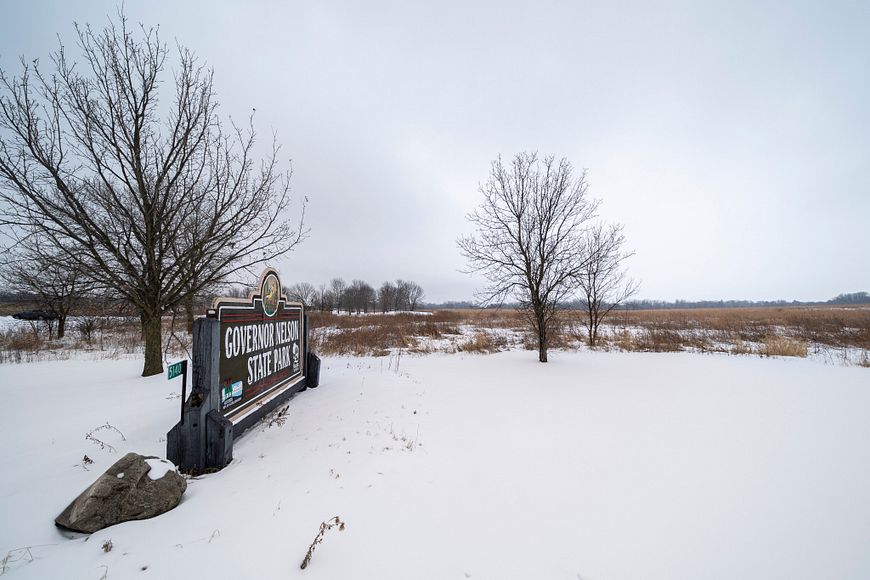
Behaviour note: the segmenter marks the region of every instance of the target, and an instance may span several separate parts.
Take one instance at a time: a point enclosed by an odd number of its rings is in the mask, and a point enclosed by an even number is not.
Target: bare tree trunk
[[[537,331],[539,358],[539,362],[544,363],[548,362],[547,353],[547,326],[545,314],[536,312],[535,316]]]
[[[161,318],[159,314],[156,315],[143,312],[141,316],[143,334],[145,341],[145,361],[142,376],[144,377],[159,374],[163,372],[162,358],[162,337]]]
[[[592,306],[588,306],[588,329],[589,346],[592,347],[596,346],[596,336],[593,330],[595,317],[594,312]]]
[[[194,298],[192,295],[184,300],[184,305],[186,317],[186,329],[188,334],[192,334],[193,330],[194,316]]]
[[[545,330],[541,330],[539,333],[539,362],[544,363],[548,362],[547,353],[547,339]]]
[[[65,335],[66,317],[67,318],[65,314],[58,317],[57,339],[63,339]]]

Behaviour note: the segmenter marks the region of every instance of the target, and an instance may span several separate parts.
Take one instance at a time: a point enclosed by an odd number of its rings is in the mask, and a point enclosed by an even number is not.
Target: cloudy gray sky
[[[479,200],[477,188],[493,158],[527,149],[567,157],[577,168],[589,168],[590,193],[603,200],[602,218],[624,222],[629,244],[638,252],[629,265],[646,298],[824,299],[841,292],[870,289],[870,3],[864,2],[344,2],[126,2],[128,18],[159,27],[166,40],[176,39],[214,67],[223,113],[241,119],[256,107],[256,125],[265,140],[275,130],[286,157],[293,159],[295,193],[309,198],[310,238],[300,250],[277,263],[286,281],[307,280],[316,283],[337,275],[377,282],[398,277],[419,281],[432,301],[469,298],[480,281],[458,272],[464,265],[454,240],[469,229],[463,217]],[[18,56],[45,57],[60,37],[73,44],[73,20],[101,25],[116,11],[116,1],[0,2],[0,67],[16,70]]]

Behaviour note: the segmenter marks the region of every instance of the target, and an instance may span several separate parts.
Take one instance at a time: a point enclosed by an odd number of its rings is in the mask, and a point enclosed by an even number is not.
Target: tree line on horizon
[[[326,312],[332,311],[354,313],[413,311],[418,309],[425,294],[423,288],[414,281],[398,279],[394,282],[385,280],[377,289],[362,280],[356,279],[348,283],[342,277],[334,278],[327,284],[314,285],[307,282],[299,282],[284,289],[289,299],[304,303],[308,308]]]
[[[620,309],[629,310],[676,309],[709,308],[744,308],[802,306],[847,305],[861,305],[870,304],[870,292],[855,292],[853,293],[843,293],[825,301],[771,300],[700,300],[694,301],[679,299],[673,301],[651,300],[631,300],[620,306]]]
[[[846,305],[865,305],[870,304],[870,293],[863,292],[842,293],[831,299],[818,301],[778,300],[695,300],[678,299],[671,301],[647,299],[634,299],[628,300],[615,306],[614,310],[654,310],[677,309],[716,308],[741,308]],[[427,309],[471,309],[481,307],[478,303],[468,300],[457,300],[438,303],[425,303],[421,306]],[[587,305],[583,299],[577,299],[561,303],[559,307],[565,310],[583,310]],[[486,305],[485,308],[519,308],[523,305],[519,302],[506,302]]]

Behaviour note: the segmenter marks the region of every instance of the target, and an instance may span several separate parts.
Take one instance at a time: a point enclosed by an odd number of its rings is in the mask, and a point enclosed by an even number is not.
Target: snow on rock
[[[162,478],[170,471],[175,471],[176,467],[173,463],[167,460],[158,458],[146,458],[145,462],[151,467],[147,474],[151,480],[157,480]]]
[[[439,578],[669,579],[864,579],[870,577],[870,377],[867,369],[828,366],[807,360],[685,354],[552,352],[548,365],[537,364],[534,353],[515,351],[486,356],[457,354],[402,358],[400,371],[376,358],[324,358],[320,388],[293,397],[285,426],[257,426],[235,443],[233,463],[220,472],[192,479],[179,507],[154,519],[128,522],[94,533],[90,539],[65,537],[52,526],[52,518],[74,494],[125,452],[165,455],[165,434],[177,420],[179,400],[169,398],[165,376],[141,379],[138,361],[60,362],[0,366],[0,392],[5,412],[0,464],[7,466],[0,480],[0,556],[29,545],[34,559],[17,559],[7,572],[12,579],[49,578],[141,578],[376,579]],[[83,434],[107,421],[126,435],[113,453],[85,440]],[[348,529],[328,532],[304,573],[298,567],[320,524],[338,514]],[[96,463],[85,470],[81,459],[86,452]],[[110,538],[115,549],[107,553],[99,547]]]

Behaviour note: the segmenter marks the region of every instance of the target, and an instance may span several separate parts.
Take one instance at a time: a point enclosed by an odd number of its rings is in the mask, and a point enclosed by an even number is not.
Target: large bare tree
[[[281,168],[276,141],[263,157],[256,152],[253,126],[226,125],[219,115],[211,71],[186,48],[170,51],[154,29],[142,27],[133,32],[122,15],[101,30],[77,26],[80,59],[75,63],[62,45],[52,54],[49,73],[36,62],[24,62],[18,77],[0,70],[0,197],[6,228],[36,229],[45,240],[95,282],[129,301],[138,309],[145,339],[144,376],[161,373],[161,314],[201,290],[292,250],[305,236],[302,211],[290,218],[290,170]],[[173,55],[171,75],[167,69]]]
[[[622,224],[605,225],[598,222],[584,234],[585,264],[577,276],[577,281],[584,305],[584,317],[582,322],[587,331],[589,345],[595,347],[598,343],[598,333],[601,322],[612,310],[637,293],[640,283],[627,277],[623,262],[635,253],[624,250],[625,238]]]
[[[539,362],[547,362],[548,332],[554,321],[559,305],[572,294],[577,276],[584,264],[582,235],[588,222],[595,214],[597,202],[588,197],[585,170],[575,177],[571,164],[564,158],[557,161],[552,156],[539,159],[536,153],[519,153],[507,165],[499,158],[492,163],[489,180],[479,188],[484,200],[479,207],[466,217],[477,229],[476,234],[460,238],[459,245],[469,264],[469,271],[483,274],[489,285],[478,296],[484,304],[500,303],[512,296],[527,314],[537,340]]]

